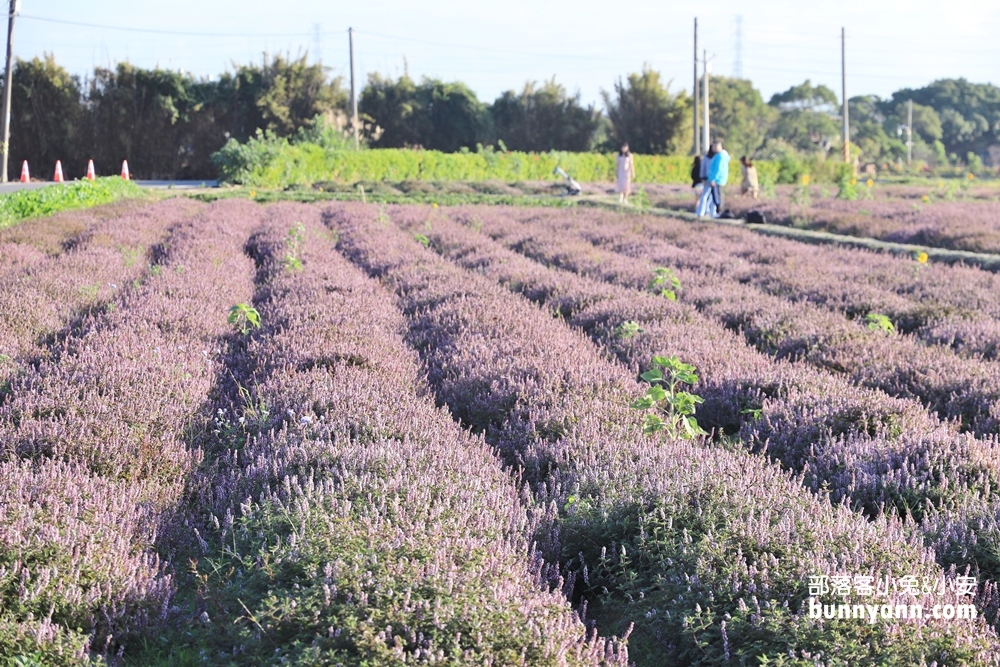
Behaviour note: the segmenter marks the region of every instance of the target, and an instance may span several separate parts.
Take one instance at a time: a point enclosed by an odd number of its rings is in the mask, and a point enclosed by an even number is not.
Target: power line
[[[243,33],[215,33],[197,32],[118,26],[82,22],[20,14],[20,18],[51,23],[110,30],[179,36],[202,37],[222,37],[245,38],[268,37],[297,37],[308,36],[312,33],[259,33],[255,34]]]

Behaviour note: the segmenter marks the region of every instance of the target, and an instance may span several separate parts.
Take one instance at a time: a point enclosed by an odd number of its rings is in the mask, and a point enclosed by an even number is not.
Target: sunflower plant
[[[641,379],[651,384],[645,394],[631,403],[630,408],[645,412],[643,432],[647,434],[662,432],[672,438],[691,439],[708,434],[698,424],[694,416],[697,406],[705,401],[701,397],[683,390],[684,385],[693,385],[699,381],[694,366],[684,363],[676,357],[653,356],[653,367],[640,375]]]

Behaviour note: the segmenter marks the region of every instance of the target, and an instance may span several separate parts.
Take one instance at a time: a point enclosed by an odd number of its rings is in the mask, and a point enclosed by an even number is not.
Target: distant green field
[[[535,153],[480,151],[476,152],[444,153],[438,151],[401,149],[333,150],[314,144],[252,139],[246,144],[230,143],[214,156],[224,181],[264,188],[278,188],[327,181],[352,183],[360,181],[496,181],[510,182],[560,179],[552,171],[560,166],[579,182],[611,182],[615,180],[615,154],[557,152]],[[687,156],[635,155],[636,181],[640,183],[684,183],[689,181],[692,158]],[[779,164],[759,162],[757,166],[762,182],[775,182],[779,173]],[[730,163],[730,181],[740,181],[740,167],[736,158]]]

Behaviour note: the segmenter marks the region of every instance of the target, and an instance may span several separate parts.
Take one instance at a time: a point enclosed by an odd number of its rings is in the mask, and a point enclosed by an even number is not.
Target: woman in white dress
[[[622,144],[622,145],[616,161],[616,175],[617,177],[616,190],[619,196],[619,204],[628,204],[627,198],[630,193],[631,183],[635,177],[634,160],[627,143]]]

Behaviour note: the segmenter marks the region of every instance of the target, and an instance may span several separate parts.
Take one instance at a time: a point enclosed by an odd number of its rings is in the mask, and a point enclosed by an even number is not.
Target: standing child
[[[701,193],[702,178],[701,173],[702,157],[699,155],[694,156],[691,172],[692,186],[695,191],[695,198],[696,202],[700,199]]]
[[[619,204],[628,204],[627,198],[630,193],[631,183],[635,177],[634,160],[627,143],[623,143],[620,152],[617,157],[616,164],[616,174],[617,178],[616,191],[619,195]]]
[[[741,195],[745,196],[749,193],[754,200],[758,199],[759,189],[759,182],[756,168],[747,156],[742,156],[740,160],[743,178],[741,186]]]

